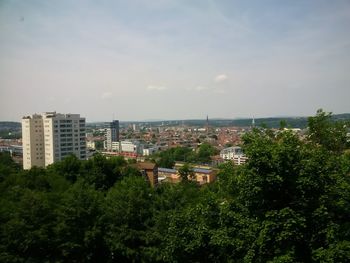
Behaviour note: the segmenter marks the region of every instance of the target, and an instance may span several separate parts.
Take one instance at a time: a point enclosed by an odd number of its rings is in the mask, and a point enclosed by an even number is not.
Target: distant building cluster
[[[144,144],[137,140],[120,140],[119,120],[114,120],[108,124],[105,130],[105,135],[106,133],[105,139],[103,142],[104,154],[109,155],[119,155],[127,157],[148,156],[154,154],[158,149],[154,147]],[[88,141],[88,147],[95,148],[95,146],[92,141]],[[132,125],[132,131],[136,131],[137,129],[135,124]]]
[[[182,178],[179,172],[179,167],[184,164],[178,163],[171,169],[159,167],[144,160],[157,152],[174,147],[183,146],[190,147],[194,151],[203,143],[208,143],[220,150],[220,154],[212,157],[212,162],[204,165],[192,164],[190,180],[195,181],[200,185],[213,182],[216,178],[217,170],[211,167],[226,161],[231,161],[236,165],[242,165],[248,160],[239,146],[227,146],[240,143],[240,137],[246,130],[235,127],[210,128],[208,116],[204,127],[196,126],[186,126],[175,121],[173,126],[165,126],[164,123],[155,127],[145,124],[132,124],[120,126],[119,120],[114,120],[94,129],[90,128],[87,134],[85,119],[78,114],[64,114],[53,112],[46,112],[42,114],[34,114],[22,118],[22,146],[0,145],[2,150],[14,153],[23,153],[23,169],[29,169],[34,166],[43,167],[61,160],[72,153],[80,159],[89,159],[97,150],[107,157],[114,156],[122,156],[128,159],[133,159],[137,161],[136,167],[145,175],[153,186],[163,182],[178,183]]]

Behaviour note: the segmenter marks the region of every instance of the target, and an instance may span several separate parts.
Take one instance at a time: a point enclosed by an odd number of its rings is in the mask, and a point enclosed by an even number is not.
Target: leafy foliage
[[[153,157],[156,161],[159,167],[168,168],[173,168],[175,162],[200,163],[209,163],[211,160],[211,156],[212,156],[218,153],[218,150],[209,144],[203,142],[196,151],[195,151],[188,147],[179,147],[171,148],[165,151],[155,154]]]
[[[244,149],[249,159],[246,165],[236,167],[230,163],[221,164],[216,183],[200,187],[192,182],[176,184],[163,184],[153,189],[134,167],[121,158],[108,159],[99,155],[87,161],[81,161],[72,156],[45,169],[35,167],[27,171],[20,170],[7,154],[0,154],[0,262],[112,262],[116,261],[127,262],[350,262],[350,155],[344,136],[345,123],[332,122],[330,114],[319,111],[315,117],[310,118],[309,137],[302,140],[290,132],[281,130],[276,133],[267,129],[256,129],[244,137]],[[171,164],[176,160],[186,161],[195,160],[203,161],[214,152],[203,143],[196,153],[188,148],[175,148],[159,155],[159,162]],[[189,176],[190,168],[184,165],[182,171],[184,178]]]

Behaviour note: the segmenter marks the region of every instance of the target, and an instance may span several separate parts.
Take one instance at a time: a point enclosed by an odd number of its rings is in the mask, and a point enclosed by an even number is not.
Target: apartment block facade
[[[79,114],[62,114],[54,112],[47,112],[40,115],[36,114],[29,116],[22,117],[23,160],[23,169],[29,169],[34,166],[43,167],[61,160],[68,155],[72,154],[76,155],[79,159],[86,159],[85,118],[81,118]]]

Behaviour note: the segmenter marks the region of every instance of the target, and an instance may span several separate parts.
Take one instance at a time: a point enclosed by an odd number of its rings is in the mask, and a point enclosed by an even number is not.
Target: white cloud
[[[201,92],[222,94],[226,93],[226,90],[222,88],[218,88],[217,86],[197,86],[191,89],[198,92]]]
[[[164,86],[154,85],[148,85],[147,87],[147,91],[148,90],[163,91],[167,89],[168,88]]]
[[[194,88],[196,91],[201,91],[206,90],[209,88],[202,86],[198,86]]]
[[[212,92],[214,92],[220,94],[224,94],[227,92],[223,89],[217,89]]]
[[[101,95],[101,99],[108,99],[112,97],[112,93],[110,92],[103,92]]]
[[[215,83],[216,82],[222,82],[228,79],[228,76],[224,74],[221,74],[217,76],[214,78]]]

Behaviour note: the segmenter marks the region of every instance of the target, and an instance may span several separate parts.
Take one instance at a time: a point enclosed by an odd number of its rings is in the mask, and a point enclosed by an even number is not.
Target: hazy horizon
[[[209,117],[209,121],[212,120],[242,120],[253,119],[253,117],[256,121],[258,119],[279,118],[306,118],[311,116],[315,116],[316,112],[314,114],[308,115],[300,115],[296,116],[290,115],[289,116],[283,115],[270,116],[252,117],[248,116],[244,117],[237,116],[239,117],[231,118],[213,117]],[[182,121],[194,121],[201,120],[205,121],[207,116],[204,116],[204,118],[199,118],[201,117],[196,118],[180,119],[136,119],[132,120],[124,119],[117,119],[121,122],[129,123],[136,122],[134,123],[153,122],[160,122],[165,121],[163,122]],[[93,120],[89,119],[89,116],[80,116],[86,118],[86,122],[89,123],[97,123],[112,122],[110,121],[115,120],[118,118],[114,118],[103,120]],[[20,123],[22,119],[14,120],[4,120],[0,119],[0,122],[5,122],[7,121],[12,122],[16,122]],[[332,112],[333,115],[350,114],[350,112],[348,112],[336,113]],[[36,114],[40,114],[44,112],[36,112]],[[72,113],[70,114],[74,114],[76,113]],[[68,114],[70,113],[65,113]]]
[[[196,1],[147,0],[124,1],[42,1],[30,0],[26,1],[0,1],[0,121],[18,121],[25,115],[50,111],[65,113],[79,113],[90,122],[117,119],[129,121],[156,119],[172,120],[193,119],[216,118],[234,119],[239,118],[286,116],[313,116],[319,108],[338,114],[350,112],[350,73],[350,1],[293,1],[212,1],[208,0]]]

